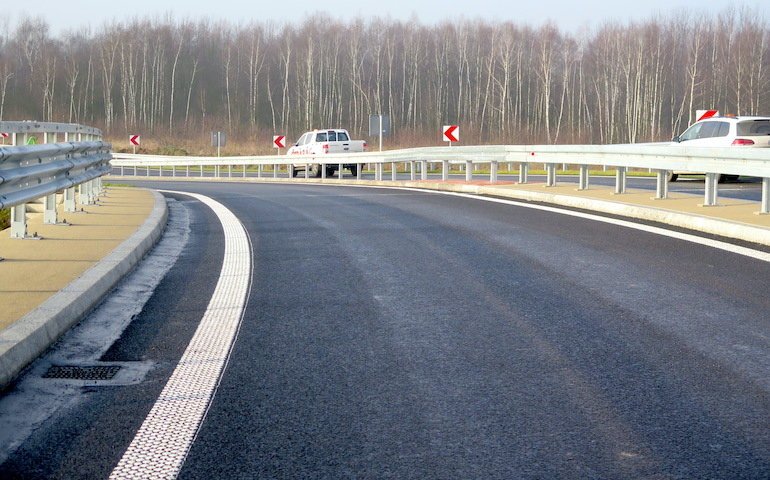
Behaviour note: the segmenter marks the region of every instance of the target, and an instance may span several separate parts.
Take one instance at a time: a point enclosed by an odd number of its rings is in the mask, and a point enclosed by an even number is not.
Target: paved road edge
[[[570,195],[497,187],[493,185],[483,185],[448,183],[437,181],[400,181],[340,180],[335,179],[315,180],[276,178],[247,178],[173,177],[157,178],[159,177],[111,176],[113,180],[159,181],[170,182],[178,181],[234,183],[281,183],[359,186],[372,186],[388,188],[409,188],[492,196],[532,202],[544,203],[669,225],[680,228],[762,245],[770,246],[770,228],[689,213],[684,213],[666,209],[626,203],[619,201],[610,201]]]
[[[103,298],[144,256],[159,240],[165,227],[168,214],[165,198],[158,192],[151,190],[155,200],[153,209],[143,224],[127,239],[101,260],[60,291],[0,333],[0,389],[5,388],[21,371],[54,343],[64,333],[80,320],[100,302]]]

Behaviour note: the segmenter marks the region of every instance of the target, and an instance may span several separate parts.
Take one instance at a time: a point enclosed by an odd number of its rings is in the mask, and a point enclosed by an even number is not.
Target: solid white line
[[[241,324],[250,289],[252,273],[251,245],[246,231],[236,216],[219,202],[199,194],[160,190],[166,192],[191,196],[209,206],[218,217],[224,230],[225,242],[224,260],[217,285],[196,332],[163,390],[127,450],[110,476],[111,479],[176,478],[193,443],[217,389]]]
[[[659,227],[587,213],[554,207],[523,202],[463,193],[432,190],[408,187],[391,187],[360,185],[349,185],[358,188],[384,188],[453,196],[482,201],[502,204],[560,214],[614,225],[685,241],[745,256],[766,262],[770,262],[770,253],[736,245],[730,243],[666,229]]]

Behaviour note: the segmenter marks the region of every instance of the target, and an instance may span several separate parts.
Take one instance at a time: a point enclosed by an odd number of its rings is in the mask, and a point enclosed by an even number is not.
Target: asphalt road
[[[252,239],[254,266],[252,291],[240,331],[220,386],[181,471],[180,478],[683,478],[767,478],[770,467],[770,264],[731,253],[616,226],[545,212],[423,192],[304,185],[163,183],[162,188],[193,191],[214,197],[238,215]],[[141,383],[125,386],[85,387],[81,398],[56,413],[0,466],[1,478],[106,478],[132,439],[194,331],[215,284],[223,250],[222,233],[210,211],[196,202],[184,201],[192,216],[188,245],[144,309],[104,357],[104,361],[145,361],[155,366]]]
[[[761,202],[761,179],[754,177],[740,177],[740,179],[724,183],[720,183],[718,187],[718,196],[723,197]],[[669,192],[688,193],[703,196],[705,192],[705,181],[703,175],[681,176],[677,181],[669,183]],[[652,177],[638,177],[628,176],[627,181],[627,188],[656,191],[656,179]],[[614,176],[590,176],[590,185],[615,186]],[[577,184],[579,180],[577,175],[559,175],[556,180],[560,183],[572,183]],[[502,182],[518,182],[518,175],[500,174],[497,179]],[[161,175],[158,169],[145,170],[140,168],[137,174],[152,177]],[[528,180],[533,183],[545,183],[545,175],[529,175]],[[397,180],[410,180],[412,176],[408,173],[397,173]],[[472,177],[476,180],[484,180],[489,178],[489,174],[477,173]],[[450,174],[450,180],[465,180],[465,174]],[[238,167],[234,167],[232,173],[233,178],[242,176],[242,170]],[[375,179],[374,173],[363,173],[362,179],[371,180]],[[428,178],[433,180],[441,179],[441,174],[429,173]],[[171,177],[174,173],[168,168],[163,171],[163,177]],[[214,178],[213,170],[203,172],[203,177]],[[247,171],[247,177],[254,178],[258,176],[257,171]],[[262,173],[263,178],[270,178],[274,175],[271,170]],[[191,176],[200,176],[200,171],[196,169],[191,169]],[[383,178],[387,181],[391,179],[390,171],[385,171]],[[279,171],[278,178],[287,178],[288,174],[284,171]],[[229,171],[223,167],[220,175],[229,176]],[[120,175],[120,169],[113,167],[113,175]],[[353,178],[346,169],[343,173],[346,178]],[[133,169],[126,168],[124,174],[133,174]],[[185,175],[185,170],[180,168],[176,174]],[[299,177],[304,178],[304,172],[299,172]],[[420,178],[418,173],[416,179]]]

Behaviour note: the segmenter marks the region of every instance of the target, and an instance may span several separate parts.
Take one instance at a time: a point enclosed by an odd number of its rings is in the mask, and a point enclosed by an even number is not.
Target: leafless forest
[[[668,139],[688,125],[696,108],[717,108],[725,113],[770,115],[770,32],[767,21],[750,10],[733,10],[706,16],[677,14],[636,23],[609,24],[576,34],[564,33],[549,23],[537,28],[493,21],[465,21],[432,25],[378,19],[341,22],[319,15],[296,25],[211,23],[206,21],[137,20],[54,36],[45,22],[36,18],[0,23],[0,120],[36,119],[42,121],[78,122],[100,127],[113,137],[135,132],[146,135],[206,138],[210,130],[225,130],[234,138],[263,138],[282,132],[293,138],[309,127],[346,126],[357,136],[366,136],[369,113],[390,114],[394,133],[401,144],[438,144],[441,124],[461,124],[464,143],[617,143]]]

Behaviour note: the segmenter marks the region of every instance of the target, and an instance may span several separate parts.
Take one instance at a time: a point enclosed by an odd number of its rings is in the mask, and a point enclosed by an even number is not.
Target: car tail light
[[[365,141],[363,145],[363,150],[366,151],[366,150],[368,146],[368,145]]]
[[[322,147],[325,154],[328,154],[329,150],[329,144],[323,144]]]
[[[732,143],[733,146],[741,146],[754,145],[755,143],[753,140],[749,139],[744,139],[736,138]]]

